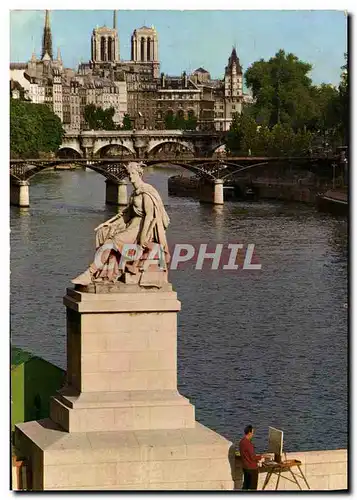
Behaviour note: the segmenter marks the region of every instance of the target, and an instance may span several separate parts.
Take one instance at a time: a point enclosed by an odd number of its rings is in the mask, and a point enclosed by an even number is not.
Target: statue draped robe
[[[167,266],[170,259],[169,251],[165,232],[169,224],[170,220],[159,194],[154,187],[146,183],[142,183],[139,188],[134,190],[130,198],[129,204],[118,219],[106,226],[102,227],[96,231],[96,249],[98,249],[107,243],[112,243],[114,248],[106,259],[102,268],[97,270],[94,275],[94,279],[115,281],[120,275],[126,271],[136,274],[139,270],[139,262],[130,262],[126,260],[121,261],[124,245],[133,244],[140,245],[140,241],[147,242],[150,250],[150,244],[155,243],[159,244],[164,255],[164,261]],[[148,231],[146,235],[142,234],[144,221],[146,216],[144,205],[144,195],[149,198],[153,206],[152,219],[150,222]],[[145,259],[145,252],[142,258]]]

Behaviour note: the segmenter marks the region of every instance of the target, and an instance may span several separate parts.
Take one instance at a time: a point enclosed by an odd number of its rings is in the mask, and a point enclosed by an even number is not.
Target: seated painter
[[[139,163],[131,162],[126,166],[129,178],[134,188],[127,207],[116,215],[96,228],[96,253],[94,261],[84,273],[71,281],[75,284],[85,286],[93,282],[114,282],[119,280],[124,273],[128,272],[135,275],[141,271],[140,263],[150,252],[154,244],[158,244],[163,255],[165,264],[169,262],[170,257],[165,233],[170,221],[160,196],[156,189],[142,180],[143,168]],[[137,247],[140,251],[127,252],[128,247]],[[128,255],[133,255],[133,260],[128,259]]]

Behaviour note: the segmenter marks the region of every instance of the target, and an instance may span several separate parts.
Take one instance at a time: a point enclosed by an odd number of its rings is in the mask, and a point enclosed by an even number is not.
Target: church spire
[[[51,32],[49,14],[49,10],[45,10],[45,24],[43,33],[42,46],[42,53],[41,58],[45,57],[46,52],[50,57],[52,61],[53,58],[52,45],[52,36]]]
[[[235,44],[232,48],[232,51],[230,56],[228,60],[228,65],[226,68],[226,73],[232,71],[233,65],[237,66],[236,67],[236,69],[240,74],[242,71],[242,69],[238,55],[237,54],[236,47]]]
[[[116,30],[117,30],[117,12],[115,9],[113,12],[113,29]]]
[[[45,29],[50,29],[49,13],[49,11],[47,10],[45,10]]]

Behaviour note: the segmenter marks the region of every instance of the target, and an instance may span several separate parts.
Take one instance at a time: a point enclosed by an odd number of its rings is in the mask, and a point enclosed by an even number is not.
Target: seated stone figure
[[[142,180],[143,169],[139,163],[131,162],[126,166],[129,178],[134,189],[127,207],[116,215],[96,228],[96,253],[94,261],[84,273],[71,281],[75,284],[85,286],[95,282],[113,282],[120,281],[124,274],[137,275],[143,271],[142,262],[152,251],[152,247],[156,246],[161,252],[162,259],[159,261],[164,263],[164,268],[160,267],[161,272],[167,272],[167,264],[170,259],[166,237],[166,230],[170,221],[160,196],[156,189]],[[134,260],[128,259],[128,250],[132,246]],[[134,251],[134,247],[140,250],[141,252]]]

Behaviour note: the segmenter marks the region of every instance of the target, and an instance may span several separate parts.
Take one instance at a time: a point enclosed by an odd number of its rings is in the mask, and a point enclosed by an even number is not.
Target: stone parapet
[[[337,450],[307,451],[286,453],[286,460],[296,459],[301,461],[301,469],[307,480],[311,490],[315,491],[330,490],[346,490],[348,487],[348,454],[346,449],[339,449]],[[279,490],[288,491],[299,490],[298,485],[291,482],[292,478],[290,472],[284,472],[281,476],[278,487]],[[243,477],[243,473],[240,459],[237,457],[235,471],[235,489],[241,489]],[[275,490],[277,483],[277,476],[273,475],[268,484],[265,490]],[[258,489],[262,489],[266,476],[266,472],[259,473]],[[299,478],[299,482],[303,490],[308,490],[303,480]],[[294,473],[299,474],[298,468],[293,468]],[[285,453],[283,458],[285,461]]]

